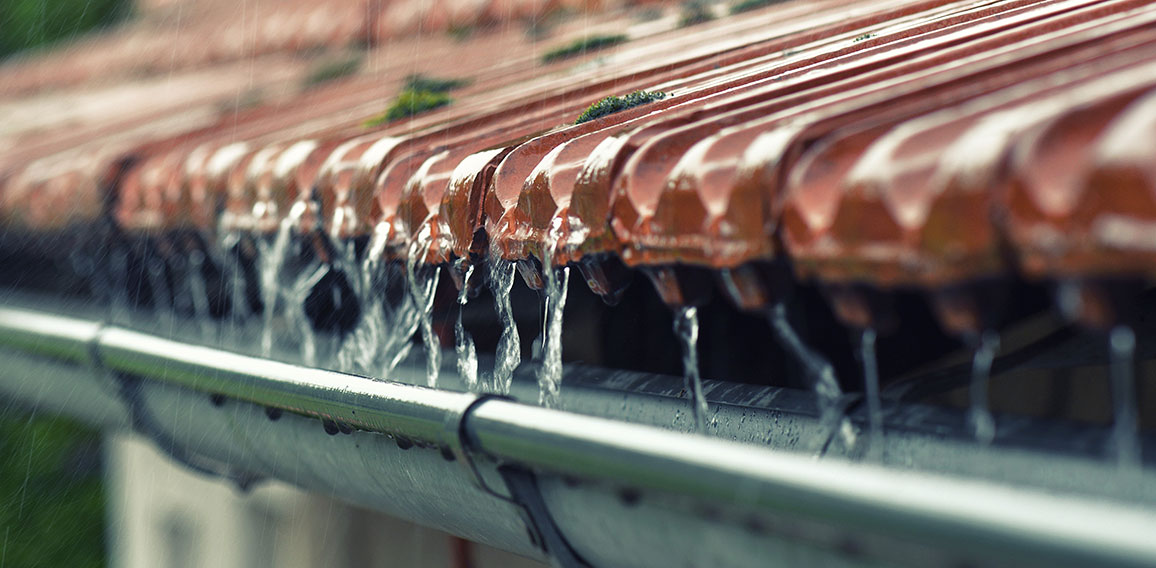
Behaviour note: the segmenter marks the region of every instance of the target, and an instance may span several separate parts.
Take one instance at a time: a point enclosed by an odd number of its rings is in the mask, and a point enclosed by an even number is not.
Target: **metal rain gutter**
[[[830,460],[817,460],[749,445],[539,407],[474,394],[443,391],[288,364],[177,342],[96,322],[16,309],[0,309],[0,346],[27,355],[145,379],[153,405],[167,396],[169,407],[209,404],[208,397],[179,396],[182,389],[201,391],[381,433],[442,451],[425,475],[459,487],[443,499],[469,501],[496,513],[475,512],[471,527],[440,525],[461,534],[533,556],[533,547],[512,537],[511,505],[470,486],[471,478],[500,489],[502,478],[493,474],[499,464],[522,466],[538,473],[543,502],[572,548],[593,565],[644,565],[695,557],[687,550],[725,546],[694,535],[650,541],[667,524],[708,531],[728,526],[747,532],[713,558],[729,565],[766,565],[769,543],[830,548],[830,534],[845,535],[868,542],[899,543],[885,560],[926,563],[928,558],[911,556],[930,549],[943,560],[1004,564],[1139,566],[1156,564],[1156,512],[1141,507]],[[261,446],[262,426],[244,426],[249,447],[206,449],[218,459],[235,460],[286,480],[310,484]],[[403,515],[419,506],[385,502],[412,500],[394,489],[425,480],[398,474],[386,479],[362,478],[353,483],[328,483],[338,496],[356,500],[367,490],[359,485],[381,484],[383,510]],[[625,488],[647,497],[640,506],[631,499],[605,499]],[[301,448],[279,448],[281,460],[308,460]],[[301,430],[315,421],[294,417],[290,422]],[[344,469],[341,457],[328,461],[329,470]],[[440,517],[411,515],[436,525]],[[614,535],[642,535],[625,543]],[[205,426],[196,436],[209,437],[213,427]],[[326,437],[314,426],[309,436]],[[744,519],[738,526],[719,519]],[[640,523],[638,514],[654,515]],[[370,434],[356,431],[355,440]]]

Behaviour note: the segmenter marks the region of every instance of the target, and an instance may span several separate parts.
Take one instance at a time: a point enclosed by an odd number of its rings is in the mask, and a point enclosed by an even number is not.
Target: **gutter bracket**
[[[466,418],[480,405],[491,399],[512,400],[510,397],[493,394],[481,394],[474,397],[470,402],[454,412],[446,413],[442,443],[451,452],[455,459],[467,469],[475,485],[484,492],[503,501],[518,504],[511,495],[499,491],[492,487],[477,467],[465,427]]]
[[[544,551],[562,568],[590,568],[588,564],[572,549],[553,520],[543,499],[534,472],[519,466],[501,465],[498,470],[508,490],[508,494],[495,490],[481,473],[476,464],[473,445],[465,423],[474,410],[491,399],[514,400],[509,396],[483,394],[477,396],[458,411],[447,415],[442,441],[454,456],[469,472],[476,486],[487,493],[518,508],[528,528],[532,542]]]
[[[590,568],[588,564],[573,550],[555,523],[541,494],[535,474],[531,471],[520,466],[502,465],[499,470],[515,501],[520,507],[526,520],[540,547],[562,568]]]

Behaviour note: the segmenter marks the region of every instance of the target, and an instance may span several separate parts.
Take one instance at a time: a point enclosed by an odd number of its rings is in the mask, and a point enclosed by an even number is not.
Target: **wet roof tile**
[[[281,94],[255,108],[206,113],[239,85],[166,98],[139,86],[139,110],[105,116],[80,113],[83,127],[46,119],[0,137],[0,214],[42,231],[102,214],[106,188],[118,196],[112,215],[125,229],[150,232],[188,227],[270,235],[294,212],[296,229],[331,242],[372,239],[375,253],[439,264],[493,254],[520,261],[531,281],[540,264],[578,262],[594,291],[613,296],[620,263],[645,268],[672,304],[694,301],[683,272],[690,266],[716,270],[739,305],[753,307],[775,299],[765,266],[787,254],[798,275],[830,286],[927,287],[940,290],[1017,270],[1033,278],[1152,277],[1156,179],[1151,152],[1155,126],[1156,9],[1139,0],[859,1],[790,2],[682,30],[671,29],[673,18],[643,25],[605,4],[590,29],[626,31],[631,41],[578,59],[543,64],[541,50],[589,35],[581,26],[561,23],[558,36],[539,45],[517,31],[484,29],[507,13],[535,19],[554,4],[511,2],[372,2],[356,11],[328,13],[307,2],[292,3],[240,27],[221,26],[216,56],[177,45],[167,52],[173,70],[208,65],[227,70],[237,59],[271,64],[265,74]],[[0,77],[20,78],[5,94],[65,82],[66,69],[105,57],[111,63],[166,34],[118,31],[89,56],[53,55],[0,68]],[[412,73],[435,71],[438,76],[472,79],[442,109],[375,127],[365,126]],[[342,46],[357,38],[375,45],[362,53],[366,68],[330,85],[301,88],[309,62],[281,56],[315,45]],[[603,97],[642,89],[667,93],[661,100],[575,125],[582,108]],[[851,300],[839,313],[865,326],[873,315]],[[461,30],[463,38],[412,36],[418,30]],[[218,6],[196,14],[197,22],[233,16]],[[241,48],[231,34],[248,33],[259,23],[259,38]],[[971,325],[966,314],[943,313],[957,329]],[[8,97],[33,109],[36,97]],[[75,203],[66,217],[53,213]],[[133,64],[153,65],[148,54]],[[104,79],[116,82],[115,64]]]

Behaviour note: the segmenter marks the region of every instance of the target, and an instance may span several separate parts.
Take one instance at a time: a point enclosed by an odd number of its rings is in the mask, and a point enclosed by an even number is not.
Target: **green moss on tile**
[[[462,88],[470,84],[472,80],[457,78],[442,78],[432,77],[420,74],[413,74],[406,78],[404,88],[409,90],[418,91],[424,91],[436,93],[445,93]]]
[[[384,113],[365,121],[366,126],[378,126],[390,122],[424,113],[450,104],[452,100],[447,94],[428,91],[417,91],[410,89],[405,89],[397,96]]]
[[[762,8],[785,2],[787,0],[738,0],[731,5],[729,9],[730,14],[737,14]]]
[[[574,124],[579,124],[615,113],[666,98],[666,93],[655,91],[651,92],[643,91],[635,91],[622,97],[616,96],[608,96],[590,105],[576,120]]]
[[[470,84],[471,80],[465,79],[431,77],[419,74],[407,76],[402,90],[383,113],[367,120],[364,125],[368,127],[378,126],[401,119],[410,117],[451,104],[453,99],[447,93]]]
[[[616,35],[598,35],[585,37],[574,41],[569,44],[549,50],[541,57],[542,63],[551,63],[557,61],[580,56],[588,52],[595,51],[621,44],[628,40],[626,35],[620,34]]]
[[[704,0],[690,0],[683,3],[679,18],[678,27],[683,28],[697,25],[711,21],[716,19],[710,5]]]
[[[473,25],[463,24],[451,24],[446,31],[447,35],[457,42],[464,42],[469,40],[477,31],[477,27]]]
[[[363,61],[361,54],[355,53],[340,57],[323,59],[313,66],[303,81],[303,86],[309,88],[318,86],[353,75],[361,68]]]
[[[872,33],[865,33],[853,39],[854,42],[859,42],[867,40],[876,36]]]

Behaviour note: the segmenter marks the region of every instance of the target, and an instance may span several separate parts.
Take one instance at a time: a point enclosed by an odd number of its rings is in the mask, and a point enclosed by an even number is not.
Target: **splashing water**
[[[970,385],[970,403],[969,420],[977,442],[983,445],[989,445],[994,439],[996,432],[996,425],[988,403],[988,390],[992,365],[999,348],[999,335],[993,331],[985,331],[981,335],[973,356],[971,380]]]
[[[1138,422],[1135,401],[1134,371],[1136,342],[1134,331],[1130,327],[1121,325],[1113,328],[1109,335],[1109,371],[1111,379],[1114,410],[1113,444],[1117,461],[1121,469],[1138,471],[1141,464],[1141,455],[1139,439],[1137,433]]]
[[[464,309],[468,301],[469,281],[474,271],[474,266],[470,265],[466,270],[458,297],[459,310],[455,328],[455,348],[457,368],[459,374],[469,390],[474,391],[478,390],[478,363],[475,346],[473,339],[464,327],[463,320]]]
[[[785,305],[780,302],[771,307],[768,317],[777,340],[802,364],[818,400],[820,415],[820,427],[827,431],[841,435],[845,444],[849,447],[853,447],[855,442],[855,433],[853,427],[844,415],[839,403],[842,396],[842,391],[836,379],[833,366],[824,358],[807,347],[797,335],[787,319]],[[826,443],[820,452],[826,452]]]
[[[871,327],[863,330],[860,343],[860,357],[863,368],[866,400],[868,407],[869,425],[868,440],[868,458],[873,460],[881,457],[882,453],[883,422],[878,369],[875,349],[876,333]]]
[[[510,295],[516,273],[515,263],[502,260],[495,254],[491,259],[489,269],[490,275],[489,282],[494,298],[496,310],[502,328],[496,351],[496,357],[493,375],[493,389],[500,394],[508,394],[511,387],[513,373],[521,361],[520,337],[514,319]]]
[[[545,327],[542,364],[538,372],[539,391],[539,404],[548,407],[557,407],[560,401],[560,387],[562,375],[562,344],[563,314],[566,303],[570,270],[568,266],[557,270],[551,269],[547,270],[545,290],[546,303],[545,318]]]
[[[437,284],[441,271],[441,267],[426,267],[418,268],[419,259],[424,259],[432,242],[431,232],[427,225],[415,238],[411,244],[406,264],[407,273],[413,305],[418,316],[427,357],[427,383],[429,387],[436,387],[441,365],[441,351],[438,337],[434,334],[432,318],[434,300]]]
[[[699,369],[697,354],[697,343],[699,332],[699,323],[696,307],[678,307],[674,315],[674,330],[681,343],[684,373],[684,388],[690,398],[692,414],[696,430],[701,433],[706,433],[706,419],[709,409],[703,390]]]

